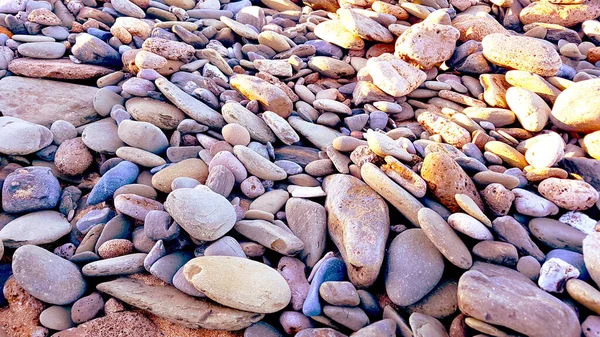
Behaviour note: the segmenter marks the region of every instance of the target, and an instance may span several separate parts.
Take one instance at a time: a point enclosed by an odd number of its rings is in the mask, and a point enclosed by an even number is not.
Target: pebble
[[[17,169],[5,177],[2,189],[2,207],[6,212],[15,213],[35,211],[54,208],[58,203],[61,191],[59,182],[52,172],[51,168],[31,166]]]
[[[15,278],[20,286],[24,288],[28,293],[44,302],[57,305],[63,305],[73,303],[83,295],[86,289],[86,283],[78,267],[73,263],[61,258],[42,248],[31,245],[25,245],[17,249],[13,255],[12,268]],[[57,287],[53,286],[54,282],[58,282],[63,286]]]
[[[0,117],[0,153],[11,155],[27,155],[38,151],[52,143],[53,136],[51,132],[45,127],[16,118],[5,116]],[[20,141],[13,141],[16,139]]]
[[[563,91],[559,94],[552,108],[550,118],[553,124],[559,128],[566,131],[585,132],[592,132],[597,130],[600,125],[600,115],[598,111],[593,108],[594,105],[583,104],[583,97],[595,98],[594,93],[600,85],[600,80],[590,80],[576,83]]]
[[[50,329],[55,330],[63,330],[68,329],[74,326],[74,323],[71,319],[71,312],[70,308],[61,306],[50,306],[41,313],[39,318],[42,325]]]
[[[4,247],[11,248],[16,248],[27,245],[39,245],[48,244],[56,241],[70,232],[71,227],[67,220],[62,214],[55,211],[46,210],[44,211],[30,212],[15,219],[4,225],[0,231],[0,241],[2,241]],[[40,221],[43,221],[44,225],[40,226]]]
[[[216,302],[241,310],[262,313],[269,313],[281,310],[290,303],[291,295],[289,287],[281,275],[271,268],[260,263],[247,259],[228,256],[206,256],[193,259],[184,266],[184,274],[186,279],[191,282],[194,286]],[[232,270],[239,271],[231,274]]]
[[[431,209],[423,208],[418,213],[420,227],[429,239],[444,256],[453,264],[463,269],[469,269],[472,264],[472,258],[466,246],[446,221],[441,216]]]
[[[553,178],[548,178],[541,182],[538,187],[540,194],[560,207],[570,210],[584,210],[593,206],[598,199],[598,193],[592,186],[585,182],[572,180]]]
[[[166,210],[183,229],[194,238],[201,240],[215,240],[227,233],[234,226],[236,218],[235,211],[233,207],[225,198],[205,187],[200,186],[192,189],[188,188],[178,189],[170,193],[167,198],[164,205]]]
[[[62,57],[66,51],[66,47],[62,43],[52,42],[36,42],[32,43],[25,43],[18,46],[18,52],[22,55],[26,57],[30,57],[38,59],[56,59]]]

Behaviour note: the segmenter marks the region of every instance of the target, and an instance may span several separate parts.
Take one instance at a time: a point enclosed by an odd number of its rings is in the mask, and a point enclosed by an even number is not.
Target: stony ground
[[[0,337],[278,337],[404,337],[483,336],[594,337],[600,336],[600,163],[600,0],[302,0],[110,0],[0,0],[0,315]]]

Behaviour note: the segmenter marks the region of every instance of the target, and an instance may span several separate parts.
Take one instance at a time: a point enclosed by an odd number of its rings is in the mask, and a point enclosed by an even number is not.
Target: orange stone
[[[599,61],[600,61],[600,47],[595,47],[590,49],[589,49],[587,54],[587,58],[590,63],[594,64]]]
[[[12,32],[5,27],[1,26],[0,27],[0,34],[5,34],[10,38],[12,38],[13,34]]]

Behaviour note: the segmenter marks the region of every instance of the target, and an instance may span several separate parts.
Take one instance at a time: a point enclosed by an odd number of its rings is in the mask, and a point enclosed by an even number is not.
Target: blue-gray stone
[[[87,33],[96,37],[100,39],[105,41],[109,39],[112,35],[111,33],[100,29],[94,28],[89,28],[87,31]]]
[[[99,209],[92,210],[84,215],[84,216],[77,221],[76,226],[79,231],[83,234],[85,234],[93,227],[99,224],[105,224],[117,214],[109,208],[104,208],[97,210]]]
[[[150,268],[150,273],[163,281],[167,283],[172,284],[172,280],[178,270],[190,260],[195,257],[192,252],[179,251],[174,253],[167,255],[157,260]]]
[[[313,278],[305,301],[302,310],[303,314],[310,317],[322,315],[323,310],[321,301],[319,295],[319,290],[322,283],[329,281],[342,281],[346,279],[346,268],[344,262],[337,258],[332,258],[325,260],[316,272]]]
[[[7,176],[2,187],[2,207],[6,213],[17,213],[34,211],[54,208],[58,203],[60,196],[60,185],[58,180],[53,174],[51,169],[47,167],[34,166],[17,169]]]
[[[87,202],[88,205],[94,205],[107,200],[112,197],[115,191],[122,186],[133,183],[139,174],[139,168],[134,164],[128,161],[123,161],[105,173],[94,187],[90,193]]]
[[[92,35],[85,33],[77,35],[75,44],[72,48],[72,55],[84,63],[108,66],[122,66],[121,55],[109,45],[100,39]]]
[[[577,72],[574,68],[565,64],[562,64],[558,72],[555,76],[568,79],[571,80],[573,79]]]

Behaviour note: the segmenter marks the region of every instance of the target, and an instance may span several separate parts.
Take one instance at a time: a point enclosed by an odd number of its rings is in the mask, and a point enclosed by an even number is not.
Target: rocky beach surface
[[[481,337],[485,336],[598,337],[600,331],[600,0],[65,0],[0,0],[0,337]]]

